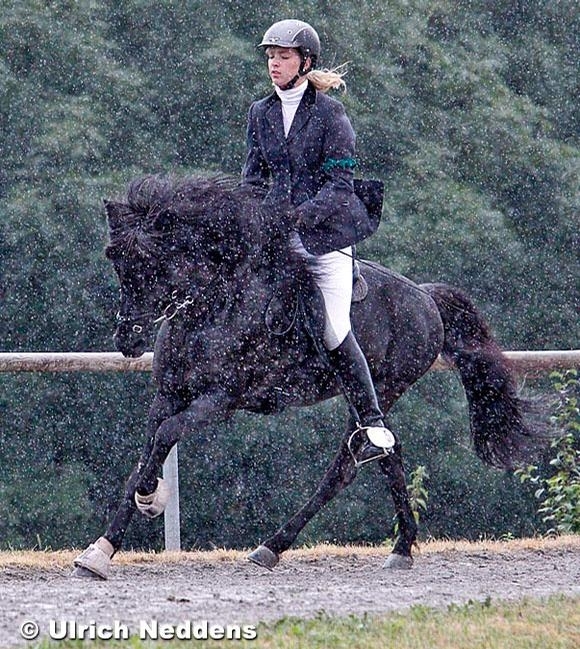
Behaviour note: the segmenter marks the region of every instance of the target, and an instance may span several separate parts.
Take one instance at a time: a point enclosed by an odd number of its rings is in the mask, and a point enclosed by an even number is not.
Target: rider
[[[344,88],[343,69],[315,70],[320,54],[320,41],[317,33],[309,24],[299,20],[283,20],[272,24],[257,47],[266,52],[269,75],[275,92],[250,106],[247,130],[247,157],[242,174],[243,182],[267,191],[263,205],[265,210],[283,220],[282,229],[287,231],[291,247],[308,261],[324,300],[325,312],[324,344],[331,364],[340,381],[349,404],[356,411],[358,425],[349,441],[349,447],[354,435],[363,435],[353,456],[357,465],[388,455],[395,443],[394,435],[385,427],[367,362],[351,329],[350,310],[352,291],[352,247],[356,242],[360,224],[368,221],[368,214],[362,202],[354,193],[355,135],[342,103],[324,94],[331,88]]]

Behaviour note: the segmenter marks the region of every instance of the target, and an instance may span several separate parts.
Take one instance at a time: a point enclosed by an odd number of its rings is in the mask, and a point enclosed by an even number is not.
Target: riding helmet
[[[272,46],[297,49],[304,60],[308,56],[311,60],[311,68],[314,68],[320,55],[321,48],[318,34],[312,26],[305,22],[293,19],[290,19],[277,22],[270,26],[264,35],[258,48],[266,48]]]

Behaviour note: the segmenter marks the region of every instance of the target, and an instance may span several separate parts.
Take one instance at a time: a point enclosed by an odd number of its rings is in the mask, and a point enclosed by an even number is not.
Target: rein
[[[353,254],[351,254],[339,249],[336,251],[358,263],[361,265],[366,266],[373,269],[373,270],[386,277],[392,277],[400,282],[421,293],[428,296],[430,295],[428,292],[410,280],[397,274],[393,275],[387,273],[382,269],[375,266],[374,263],[357,257]]]
[[[376,272],[386,277],[391,277],[396,280],[414,290],[428,297],[432,297],[429,292],[405,277],[398,274],[390,275],[380,268],[376,266],[371,262],[359,258],[352,254],[347,253],[342,250],[337,250],[337,251],[364,266],[371,268]],[[448,301],[443,298],[440,300],[450,308],[458,312],[467,313],[467,311],[455,304]]]

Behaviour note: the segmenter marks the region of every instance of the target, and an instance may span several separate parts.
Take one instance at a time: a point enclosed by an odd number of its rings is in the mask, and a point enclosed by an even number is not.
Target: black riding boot
[[[364,434],[364,441],[353,457],[357,466],[375,459],[379,459],[388,455],[395,443],[394,435],[384,426],[383,415],[380,409],[367,362],[351,330],[338,348],[327,352],[332,366],[341,382],[345,395],[350,406],[356,413],[358,426],[352,435]]]

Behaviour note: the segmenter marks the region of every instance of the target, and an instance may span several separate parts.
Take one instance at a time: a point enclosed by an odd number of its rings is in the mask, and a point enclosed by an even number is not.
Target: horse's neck
[[[264,273],[270,283],[275,284],[282,283],[286,284],[304,282],[308,275],[305,259],[302,258],[290,248],[286,238],[282,239],[275,237],[262,248],[262,256],[261,265]]]

